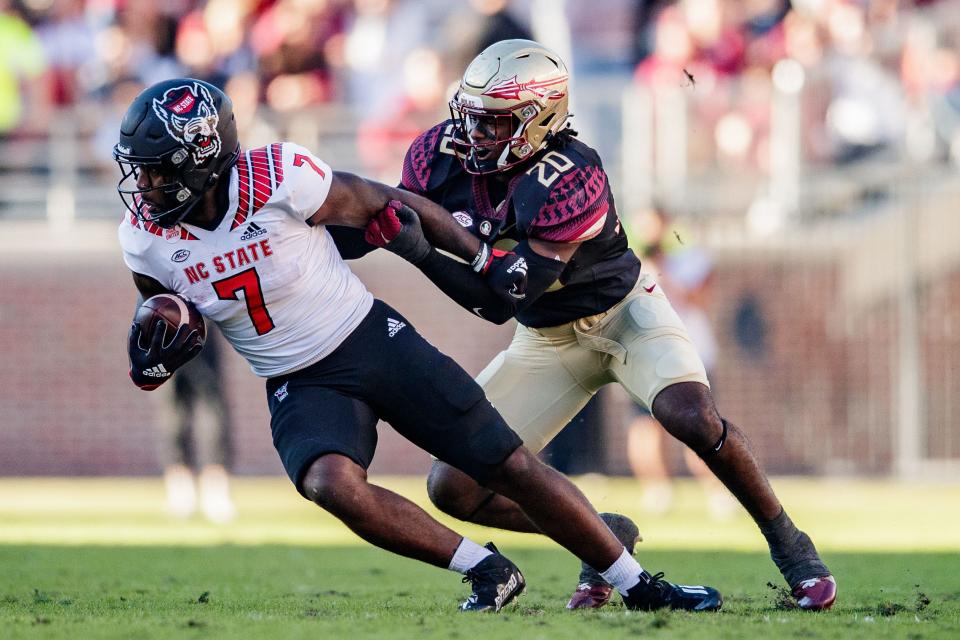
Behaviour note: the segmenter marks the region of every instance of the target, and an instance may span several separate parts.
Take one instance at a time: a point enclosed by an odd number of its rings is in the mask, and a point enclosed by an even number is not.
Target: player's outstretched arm
[[[419,218],[414,210],[393,200],[367,227],[366,240],[371,244],[385,247],[406,258],[416,266],[447,295],[461,306],[482,318],[497,324],[503,324],[537,299],[556,281],[576,247],[551,247],[538,240],[524,241],[511,252],[492,249],[484,243],[472,265],[467,265],[435,250],[424,238]]]
[[[381,212],[389,201],[397,200],[413,208],[421,220],[427,240],[434,246],[466,260],[472,260],[480,248],[480,241],[457,223],[447,210],[422,196],[348,173],[334,171],[329,193],[321,208],[309,218],[310,224],[341,225],[360,228],[366,227],[369,221]]]

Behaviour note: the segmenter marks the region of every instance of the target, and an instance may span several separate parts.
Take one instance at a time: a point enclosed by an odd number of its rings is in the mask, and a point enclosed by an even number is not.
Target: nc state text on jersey
[[[269,243],[269,239],[264,239],[213,257],[211,261],[212,268],[215,273],[224,273],[228,270],[236,269],[272,255],[273,251]],[[190,285],[210,277],[211,273],[207,265],[203,262],[198,262],[183,269]]]

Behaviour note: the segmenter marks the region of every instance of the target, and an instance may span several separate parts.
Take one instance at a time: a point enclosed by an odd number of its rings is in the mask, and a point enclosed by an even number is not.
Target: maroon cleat
[[[566,606],[567,609],[601,608],[608,603],[613,592],[613,586],[608,584],[598,572],[587,564],[582,562],[577,587]],[[632,556],[635,546],[642,538],[636,525],[632,520],[625,516],[612,513],[599,513],[600,517]]]
[[[597,584],[581,583],[577,587],[566,606],[567,609],[601,608],[609,602],[613,591],[613,587],[607,584]]]
[[[820,611],[830,609],[835,602],[837,591],[836,582],[832,575],[805,580],[793,588],[792,593],[800,609],[812,611]]]

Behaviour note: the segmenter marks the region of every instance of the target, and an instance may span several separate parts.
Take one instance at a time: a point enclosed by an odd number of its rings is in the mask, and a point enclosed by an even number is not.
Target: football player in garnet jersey
[[[128,208],[118,229],[124,257],[142,297],[170,291],[192,301],[203,316],[217,324],[228,341],[265,380],[273,440],[285,468],[300,493],[339,518],[360,537],[387,550],[463,573],[474,589],[462,610],[498,610],[525,589],[521,572],[492,546],[482,547],[440,524],[412,502],[368,482],[366,470],[375,451],[378,417],[387,421],[401,434],[480,485],[520,505],[535,526],[592,566],[606,568],[604,576],[620,590],[628,607],[639,609],[669,608],[715,610],[721,606],[720,594],[708,587],[673,587],[644,572],[571,482],[536,459],[486,399],[481,389],[458,365],[424,340],[401,314],[373,297],[341,259],[325,225],[338,224],[361,229],[393,198],[418,208],[420,219],[431,221],[428,240],[458,256],[473,256],[475,241],[442,208],[419,196],[333,170],[304,147],[287,142],[241,151],[230,99],[214,86],[184,77],[155,84],[136,97],[125,114],[114,153],[123,173],[118,189]],[[186,325],[171,333],[161,320],[153,327],[132,326],[128,346],[133,382],[142,388],[155,388],[201,349],[197,334]],[[395,238],[394,248],[413,260],[433,250],[422,235],[408,245]]]
[[[519,323],[512,343],[477,378],[489,399],[532,451],[540,451],[603,384],[617,382],[638,402],[650,408],[664,428],[695,451],[755,519],[769,544],[771,554],[802,609],[830,608],[837,592],[834,580],[808,536],[794,526],[772,490],[742,431],[718,414],[704,368],[681,322],[653,277],[640,272],[640,262],[628,246],[599,156],[568,127],[568,74],[563,62],[550,50],[529,40],[505,40],[489,46],[469,65],[450,104],[451,118],[420,135],[408,150],[402,171],[402,187],[442,205],[473,238],[474,257],[462,264],[436,251],[416,255],[415,264],[443,291],[468,311],[497,324],[515,317]],[[430,496],[440,509],[465,520],[521,531],[538,530],[517,505],[442,461],[436,462],[428,480]],[[369,241],[380,246],[407,245],[424,230],[436,234],[435,220],[387,208],[370,225]],[[602,607],[610,596],[611,586],[586,566],[568,607]]]

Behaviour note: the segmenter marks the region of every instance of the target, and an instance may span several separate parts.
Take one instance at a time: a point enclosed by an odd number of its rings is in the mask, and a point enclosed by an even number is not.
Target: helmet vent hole
[[[541,126],[545,127],[549,127],[552,122],[555,118],[556,117],[556,113],[551,113],[544,122],[543,122]]]

